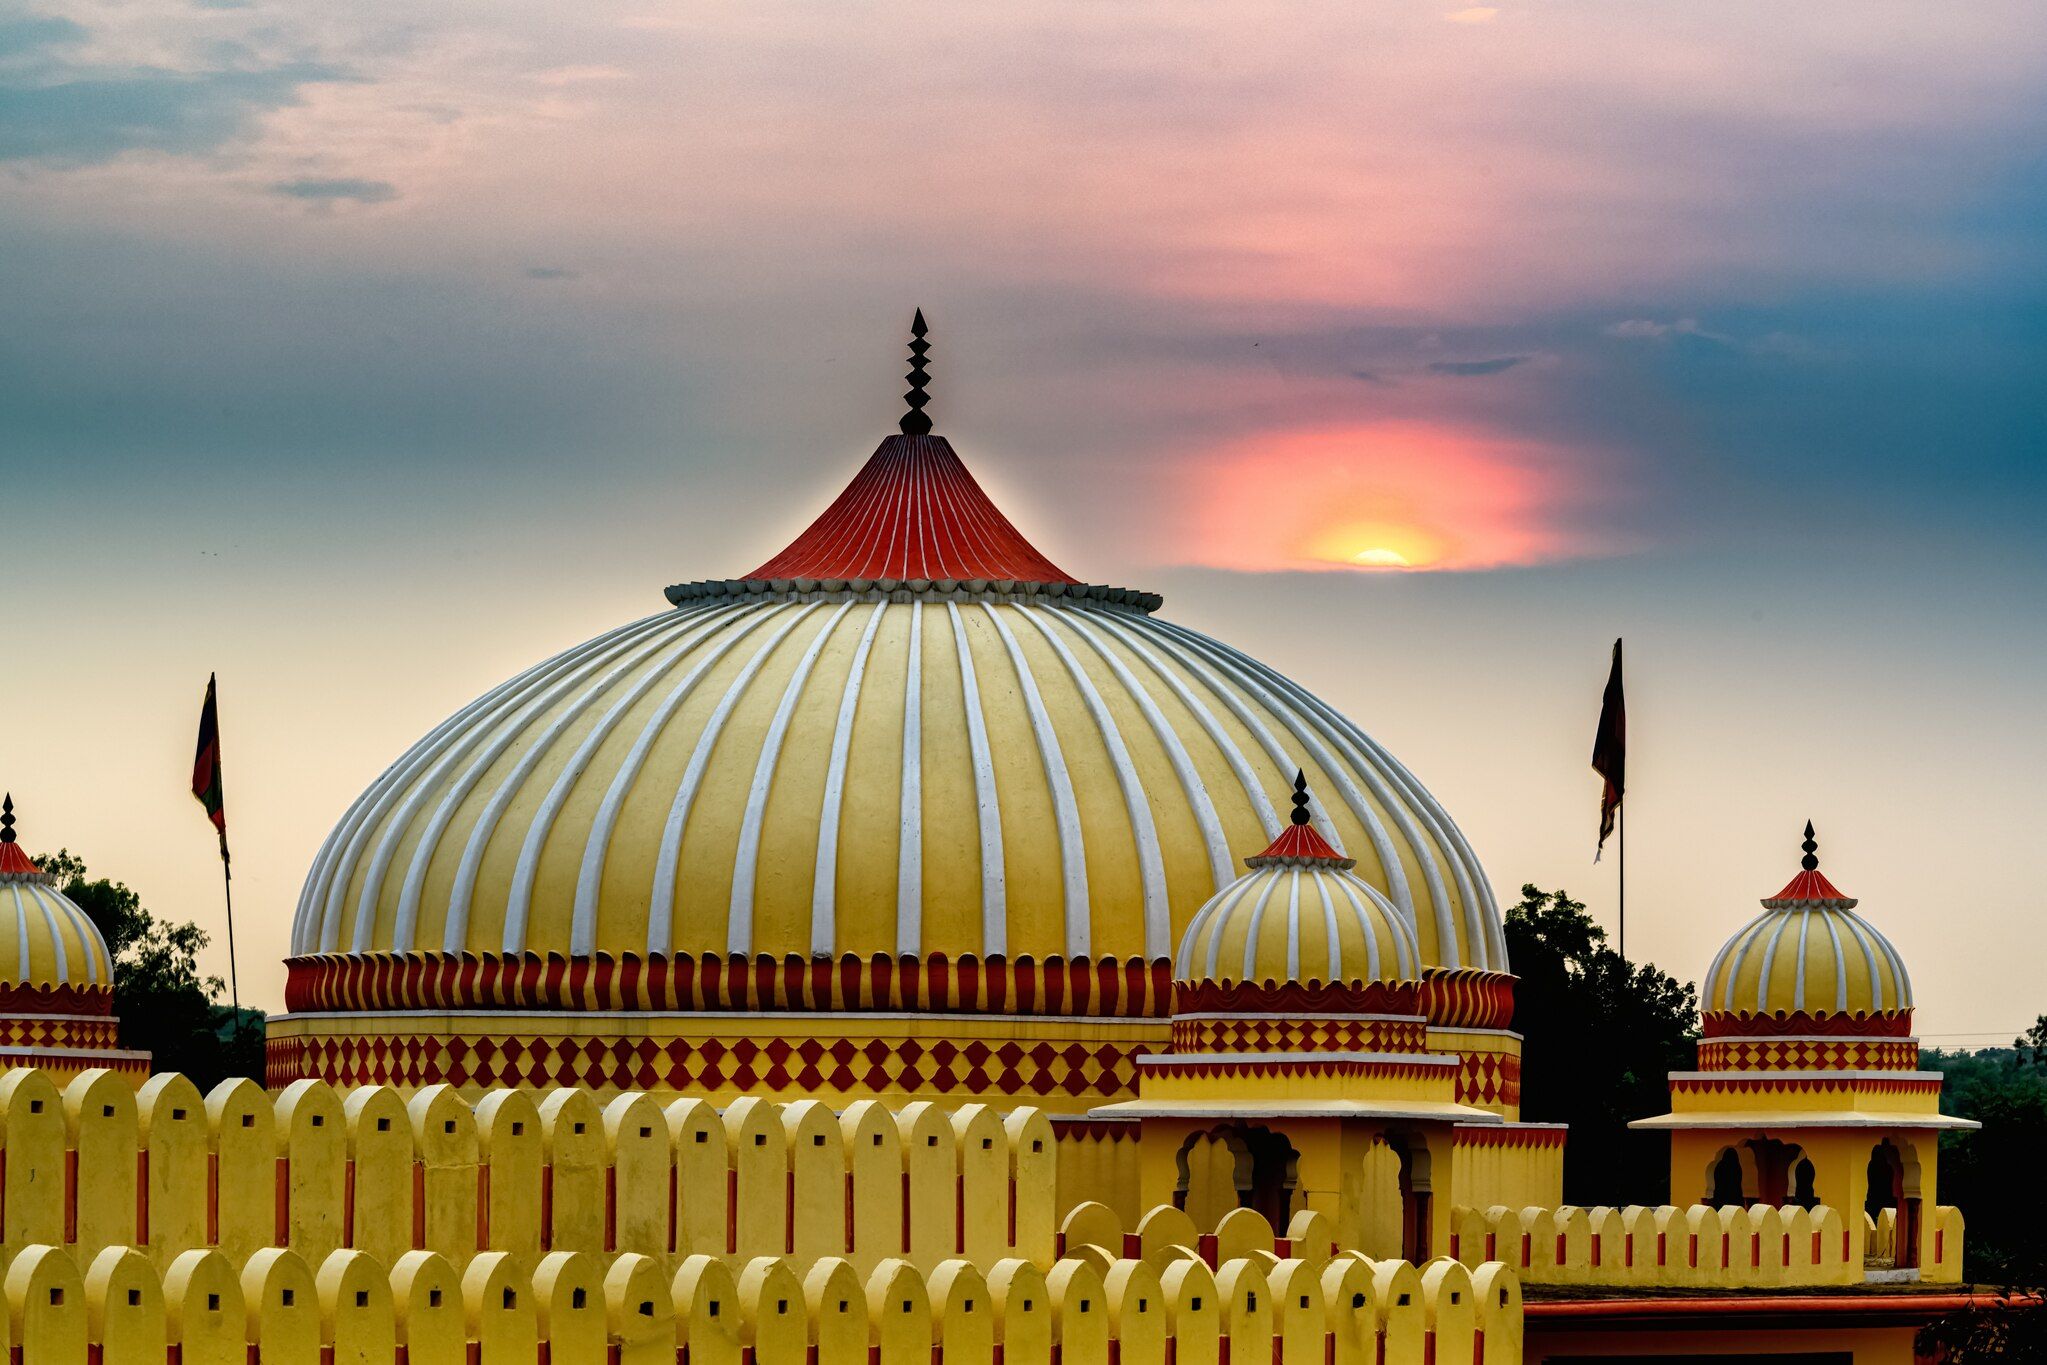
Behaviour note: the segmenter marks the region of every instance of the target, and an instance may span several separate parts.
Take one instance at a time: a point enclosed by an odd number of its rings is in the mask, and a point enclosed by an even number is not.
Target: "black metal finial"
[[[0,843],[15,843],[17,838],[14,828],[16,821],[10,792],[0,799]]]
[[[1297,769],[1292,798],[1293,808],[1290,818],[1293,825],[1300,826],[1309,824],[1311,819],[1309,812],[1309,800],[1304,772]]]
[[[913,339],[909,347],[912,359],[909,374],[910,390],[904,395],[909,408],[898,424],[905,435],[928,435],[932,429],[931,419],[922,411],[930,399],[925,389],[929,379],[925,358],[930,346],[924,339],[928,331],[920,307],[915,314],[912,327]]]
[[[1804,854],[1801,860],[1801,866],[1807,872],[1816,871],[1819,865],[1816,855],[1817,844],[1813,824],[1808,819],[1804,829],[1804,838],[1801,846]]]

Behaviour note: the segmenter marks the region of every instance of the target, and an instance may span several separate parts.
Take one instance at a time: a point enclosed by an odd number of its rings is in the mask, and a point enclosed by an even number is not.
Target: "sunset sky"
[[[1912,966],[1928,1043],[2000,1042],[2047,1010],[2035,880],[2047,807],[2047,163],[2047,6],[2013,3],[1334,5],[309,3],[305,0],[0,0],[0,584],[11,626],[0,656],[0,772],[32,850],[65,845],[169,915],[220,927],[218,860],[186,778],[203,682],[219,670],[245,1000],[279,1006],[288,920],[312,852],[349,801],[420,733],[521,666],[660,605],[665,583],[745,572],[826,504],[897,417],[910,310],[930,319],[935,422],[1048,556],[1082,578],[1163,591],[1169,618],[1220,635],[1327,697],[1397,753],[1460,819],[1506,902],[1524,881],[1568,888],[1613,922],[1615,860],[1591,864],[1598,782],[1585,765],[1612,638],[1630,648],[1629,949],[1689,979],[1795,868],[1800,825],[1815,820],[1823,865]]]

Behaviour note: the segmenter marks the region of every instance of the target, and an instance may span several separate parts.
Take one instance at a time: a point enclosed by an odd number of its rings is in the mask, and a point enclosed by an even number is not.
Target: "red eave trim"
[[[2043,1302],[2038,1296],[1955,1293],[1913,1295],[1824,1295],[1746,1296],[1717,1298],[1625,1298],[1529,1301],[1524,1304],[1524,1316],[1531,1321],[1619,1325],[1634,1320],[1764,1318],[1790,1325],[1813,1315],[1853,1316],[1921,1322],[1967,1308],[2038,1307]]]
[[[1840,901],[1852,899],[1836,888],[1821,872],[1801,870],[1775,897],[1769,899],[1773,901]]]

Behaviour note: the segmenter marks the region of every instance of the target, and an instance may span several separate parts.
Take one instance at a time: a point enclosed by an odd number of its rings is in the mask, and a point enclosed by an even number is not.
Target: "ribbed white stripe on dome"
[[[818,659],[835,630],[854,605],[848,599],[819,628],[786,685],[763,742],[756,764],[739,833],[729,900],[728,953],[751,956],[754,952],[754,908],[759,849],[763,815],[792,715]]]
[[[1324,981],[1338,981],[1342,964],[1340,931],[1334,902],[1330,896],[1328,880],[1317,877],[1316,888],[1322,905],[1325,948]],[[1375,936],[1367,934],[1366,939],[1368,961],[1376,978],[1378,956]]]
[[[785,603],[769,607],[751,607],[739,618],[716,623],[699,640],[725,629],[726,633],[674,683],[650,715],[612,779],[595,816],[583,849],[573,914],[577,934],[586,925],[594,935],[602,889],[603,874],[612,836],[624,804],[636,784],[650,751],[664,733],[671,720],[708,672],[755,632],[792,610]],[[652,921],[650,917],[648,951],[668,951],[654,946]]]
[[[1848,990],[1846,958],[1838,925],[1832,916],[1826,916],[1825,923],[1831,945],[1834,964],[1834,1011],[1845,1011],[1848,1007]],[[1882,998],[1882,979],[1872,976],[1872,985],[1875,999],[1880,1002]]]
[[[60,922],[58,909],[51,899],[41,893],[44,889],[31,883],[32,897],[36,902],[48,930],[53,959],[52,984],[61,984],[71,981],[70,962],[70,951],[66,941],[65,925]]]
[[[1007,953],[1007,905],[1000,808],[977,677],[962,615],[951,600],[947,605],[961,677],[975,787],[980,848],[983,929],[981,951],[985,957]]]
[[[910,613],[909,639],[905,673],[901,776],[900,780],[896,934],[897,952],[904,955],[920,954],[922,942],[922,726],[921,703],[922,679],[922,624],[926,609],[920,602]]]
[[[17,928],[16,961],[14,972],[15,979],[33,985],[33,973],[27,915],[28,911],[22,895],[21,884],[10,884],[6,888],[12,895],[14,906],[14,917]]]
[[[1299,979],[1300,947],[1300,886],[1303,874],[1297,869],[1292,872],[1289,885],[1287,976],[1288,981]]]
[[[451,750],[456,758],[483,740],[494,721],[476,722],[490,715],[508,698],[516,699],[573,669],[577,662],[637,633],[655,630],[673,612],[664,612],[620,627],[544,661],[486,693],[435,728],[386,769],[354,803],[321,847],[302,891],[293,927],[292,950],[295,954],[335,951],[339,948],[341,905],[363,848],[395,801],[409,790],[413,796],[388,826],[385,843],[393,848],[409,827],[411,814],[431,791],[439,774],[455,758],[442,759]],[[410,787],[413,777],[431,765],[426,779]]]
[[[1195,957],[1205,944],[1208,927],[1225,913],[1256,879],[1254,874],[1242,877],[1218,892],[1199,909],[1183,934],[1175,958],[1175,976],[1181,980],[1191,980]]]
[[[649,950],[667,954],[673,942],[674,900],[681,845],[698,788],[724,726],[750,684],[779,645],[819,604],[801,604],[770,636],[739,671],[712,712],[693,749],[664,824],[649,902]]]
[[[1083,830],[1070,773],[1036,679],[1016,639],[994,604],[983,602],[982,607],[1001,638],[1019,681],[1053,803],[1061,857],[1065,932],[1064,950],[1069,959],[1090,954],[1092,927]]]
[[[1247,980],[1253,974],[1256,939],[1269,903],[1278,887],[1280,868],[1265,868],[1255,874],[1260,885],[1259,894],[1252,910],[1246,934],[1242,978]],[[1225,915],[1218,919],[1210,936],[1207,972],[1213,978],[1219,970],[1224,932],[1233,917]]]
[[[666,654],[644,669],[586,733],[542,799],[522,841],[507,901],[507,922],[525,926],[530,920],[532,897],[541,854],[561,810],[598,751],[630,709],[664,679],[669,668],[719,628],[717,623],[691,622],[689,629],[671,630]],[[572,911],[570,953],[587,956],[595,950],[596,919],[594,902],[586,907],[579,898]],[[593,691],[593,700],[606,694],[626,670],[620,670]],[[640,668],[638,658],[629,667]]]
[[[458,925],[464,938],[483,859],[505,813],[523,792],[530,777],[558,740],[623,677],[646,664],[668,642],[663,631],[647,641],[636,640],[622,661],[613,663],[596,683],[564,699],[535,736],[529,729],[506,735],[497,750],[501,753],[515,738],[524,742],[524,749],[489,795],[463,847],[450,891],[448,921],[450,938],[456,936]],[[507,902],[501,949],[509,954],[523,951],[526,945],[527,907]],[[374,925],[370,916],[362,916],[357,926],[359,936]],[[355,951],[365,951],[369,945],[363,942]],[[458,799],[451,791],[449,801]]]
[[[1118,680],[1128,698],[1135,702],[1172,766],[1202,834],[1210,860],[1214,891],[1235,878],[1226,836],[1209,794],[1181,739],[1146,688],[1087,620],[1084,613],[1030,613],[1026,613],[1043,631],[1049,628],[1039,617],[1056,621],[1085,640]]]
[[[1201,635],[1145,617],[1145,625],[1171,637],[1207,659],[1263,709],[1281,723],[1319,769],[1367,833],[1386,879],[1409,916],[1415,913],[1405,869],[1375,805],[1364,798],[1343,763],[1330,751],[1317,731],[1292,709],[1281,704],[1270,685],[1284,682],[1278,676],[1241,653]],[[1446,966],[1461,965],[1453,921],[1444,898],[1437,897],[1435,908]],[[1316,826],[1339,852],[1350,855],[1320,802],[1313,811]],[[1282,770],[1300,764],[1297,757],[1279,749],[1275,742],[1272,755]],[[1366,763],[1358,763],[1357,767],[1383,799],[1383,788]],[[1433,862],[1418,855],[1416,860],[1433,876]]]
[[[1282,822],[1266,791],[1239,746],[1211,709],[1118,613],[1094,613],[1094,621],[1135,653],[1193,716],[1211,742],[1224,757],[1247,798],[1253,803],[1267,841],[1277,836]],[[1215,870],[1217,892],[1238,876],[1225,843],[1220,861]],[[1075,621],[1090,619],[1087,613],[1071,613]],[[1140,694],[1148,694],[1148,689],[1140,689]]]
[[[813,956],[836,956],[836,892],[838,852],[845,777],[854,722],[870,651],[887,607],[886,601],[875,604],[858,643],[840,699],[821,803],[819,835],[813,871],[811,949]]]
[[[1395,899],[1410,916],[1416,913],[1406,874],[1378,812],[1387,812],[1413,849],[1430,891],[1431,906],[1438,933],[1438,951],[1446,967],[1488,966],[1492,938],[1483,925],[1469,924],[1481,960],[1466,964],[1458,942],[1457,922],[1440,872],[1405,804],[1393,797],[1376,764],[1349,743],[1348,726],[1334,727],[1319,715],[1316,700],[1277,673],[1240,652],[1200,634],[1147,617],[1148,623],[1215,659],[1308,749],[1370,836]],[[1351,748],[1351,763],[1338,763],[1324,742]],[[1357,772],[1372,791],[1371,803],[1359,791],[1347,769]],[[1274,692],[1293,700],[1299,711],[1275,703]]]
[[[599,644],[559,654],[549,667],[531,672],[513,690],[503,690],[461,735],[418,748],[419,761],[383,792],[378,805],[397,809],[387,820],[380,809],[364,820],[358,837],[366,840],[381,823],[383,833],[365,876],[364,891],[358,902],[354,941],[360,945],[375,926],[375,907],[386,876],[419,808],[439,797],[414,848],[403,880],[393,926],[393,946],[408,952],[414,945],[425,878],[446,831],[462,803],[506,750],[524,734],[527,726],[613,660],[649,639],[658,640],[675,613],[668,613],[602,638]],[[328,915],[323,921],[320,952],[338,948],[339,926],[335,911],[345,894],[349,878],[345,872],[330,886]],[[451,906],[447,935],[459,951],[469,908],[466,899],[458,912]],[[474,758],[443,792],[440,786],[443,775],[473,754]]]
[[[1046,624],[1043,613],[1023,609],[1019,615],[1035,627],[1060,658],[1082,698],[1108,752],[1124,802],[1139,862],[1145,921],[1145,956],[1148,961],[1171,952],[1171,915],[1163,860],[1149,799],[1120,730],[1096,686],[1069,647]]]
[[[1429,831],[1458,885],[1464,920],[1475,945],[1485,945],[1486,959],[1469,965],[1500,971],[1509,970],[1503,927],[1490,885],[1470,844],[1448,812],[1400,760],[1342,714],[1289,679],[1275,673],[1290,692],[1355,748],[1361,770],[1383,772]],[[1416,857],[1427,860],[1428,844],[1416,844]],[[1412,837],[1412,831],[1403,825],[1403,832]]]

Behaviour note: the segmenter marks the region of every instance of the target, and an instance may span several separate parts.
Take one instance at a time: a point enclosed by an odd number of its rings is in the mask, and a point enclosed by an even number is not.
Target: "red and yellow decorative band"
[[[1473,1125],[1458,1125],[1454,1132],[1455,1146],[1470,1148],[1518,1148],[1563,1149],[1569,1133],[1563,1125]]]
[[[1873,1070],[1914,1071],[1920,1063],[1917,1040],[1886,1038],[1763,1038],[1704,1038],[1697,1047],[1699,1071],[1806,1070]]]
[[[1420,984],[1419,1010],[1436,1027],[1505,1029],[1511,1025],[1514,1011],[1514,975],[1469,968],[1426,968]]]
[[[1718,1076],[1673,1076],[1669,1082],[1672,1093],[1816,1093],[1847,1090],[1878,1094],[1938,1094],[1942,1087],[1942,1078],[1909,1076],[1868,1077],[1844,1075],[1840,1078],[1805,1076],[1773,1076],[1731,1072]]]
[[[275,1089],[309,1077],[344,1086],[383,1084],[412,1089],[443,1082],[470,1087],[558,1087],[711,1094],[718,1092],[859,1096],[894,1093],[930,1098],[994,1097],[1044,1104],[1130,1099],[1136,1095],[1136,1060],[1150,1050],[1140,1043],[1064,1039],[1001,1042],[796,1036],[664,1038],[546,1034],[517,1026],[490,1033],[333,1035],[272,1032],[266,1041],[266,1085]]]
[[[1383,981],[1340,983],[1305,982],[1265,983],[1201,981],[1176,983],[1176,1014],[1263,1015],[1282,1013],[1419,1015],[1421,984],[1414,981]]]
[[[1459,1052],[1459,1067],[1454,1086],[1454,1096],[1457,1102],[1484,1107],[1504,1107],[1518,1110],[1521,1098],[1521,1058],[1513,1052]]]
[[[1049,1117],[1056,1138],[1062,1141],[1106,1141],[1110,1142],[1135,1141],[1141,1137],[1141,1124],[1135,1119],[1099,1119],[1081,1116],[1050,1115]]]
[[[1183,1052],[1427,1052],[1427,1024],[1418,1016],[1410,1018],[1360,1018],[1337,1016],[1298,1018],[1210,1018],[1179,1016],[1172,1023],[1173,1049]]]
[[[0,985],[0,1015],[58,1015],[100,1017],[111,1017],[113,1006],[112,987],[65,984],[47,987],[22,984]]]
[[[287,960],[286,1008],[294,1013],[421,1010],[720,1011],[751,1012],[807,1010],[950,1013],[1163,1019],[1172,1009],[1171,965],[1166,961],[1060,958],[894,957],[821,959],[730,956],[618,956],[434,954],[311,955]]]
[[[1314,1057],[1275,1059],[1249,1054],[1239,1057],[1186,1057],[1167,1054],[1155,1058],[1144,1070],[1198,1078],[1225,1078],[1291,1075],[1318,1078],[1440,1078],[1446,1069],[1439,1061],[1380,1059],[1366,1060]]]
[[[0,1046],[26,1048],[91,1049],[113,1049],[119,1047],[118,1022],[114,1017],[65,1016],[45,1017],[0,1017]]]
[[[1830,1013],[1812,1014],[1805,1011],[1770,1014],[1753,1014],[1746,1012],[1710,1011],[1702,1013],[1702,1036],[1706,1038],[1731,1037],[1765,1037],[1778,1035],[1905,1038],[1911,1035],[1912,1010],[1889,1012],[1842,1014]]]

